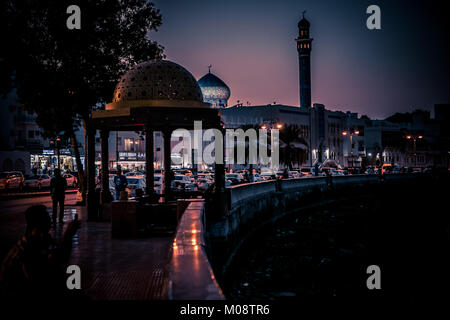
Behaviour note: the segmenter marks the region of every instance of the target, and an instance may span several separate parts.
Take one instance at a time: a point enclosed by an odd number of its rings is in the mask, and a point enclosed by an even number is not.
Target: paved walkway
[[[85,295],[94,300],[134,300],[167,299],[167,278],[165,270],[168,260],[169,249],[174,236],[169,235],[159,236],[148,236],[144,238],[132,239],[111,239],[111,224],[107,222],[86,222],[87,216],[85,207],[70,205],[65,208],[65,219],[66,225],[77,213],[81,222],[81,227],[73,241],[73,252],[68,264],[75,264],[80,267],[82,276],[82,288]],[[17,212],[8,216],[7,220],[8,224],[0,226],[0,237],[1,247],[0,258],[2,259],[7,252],[6,248],[11,246],[21,235],[26,226],[23,217],[23,212]],[[57,240],[62,236],[63,226],[57,226],[56,230],[51,233]]]

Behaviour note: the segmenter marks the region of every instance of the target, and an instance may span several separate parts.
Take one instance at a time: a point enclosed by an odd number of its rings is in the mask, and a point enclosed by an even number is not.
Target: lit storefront
[[[41,173],[58,167],[58,154],[57,150],[53,149],[43,149],[41,154],[30,154],[31,170],[37,173]],[[59,152],[60,166],[63,171],[75,171],[77,170],[75,157],[71,154],[70,149],[60,149]],[[81,162],[84,163],[84,158],[85,157],[81,156]]]

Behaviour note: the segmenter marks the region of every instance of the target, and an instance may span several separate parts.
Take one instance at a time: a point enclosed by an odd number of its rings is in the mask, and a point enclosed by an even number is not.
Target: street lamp
[[[267,123],[262,124],[261,129],[265,130],[268,129],[281,129],[283,128],[283,124],[277,122],[272,120],[273,121],[271,121]]]
[[[413,142],[413,150],[414,160],[414,165],[418,164],[417,163],[416,146],[417,139],[421,139],[424,137],[421,135],[410,135],[412,134],[406,136],[407,141],[408,140],[412,140]]]
[[[352,166],[353,168],[353,135],[358,135],[360,134],[359,130],[355,129],[348,129],[350,130],[343,131],[342,134],[343,136],[347,136],[347,134],[350,138],[350,151]]]

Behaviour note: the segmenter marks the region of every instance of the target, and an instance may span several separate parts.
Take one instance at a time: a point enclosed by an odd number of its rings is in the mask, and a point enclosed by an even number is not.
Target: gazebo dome
[[[191,73],[181,66],[173,62],[165,60],[154,60],[141,63],[133,67],[123,75],[116,86],[113,97],[113,101],[106,106],[106,110],[117,109],[124,107],[155,106],[184,107],[205,107],[201,90],[195,78]]]

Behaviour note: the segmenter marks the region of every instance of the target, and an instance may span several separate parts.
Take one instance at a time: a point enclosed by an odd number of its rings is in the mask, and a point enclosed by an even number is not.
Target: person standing
[[[50,186],[53,208],[52,219],[53,225],[56,225],[57,211],[58,203],[60,210],[59,219],[59,223],[63,224],[64,210],[65,192],[67,187],[67,183],[65,178],[61,176],[60,168],[56,168],[54,171],[54,177],[51,179]]]
[[[122,191],[126,191],[127,181],[126,177],[123,174],[122,176],[122,172],[121,168],[118,168],[117,170],[117,174],[114,178],[115,194],[115,200],[119,200],[120,198],[120,194]]]

